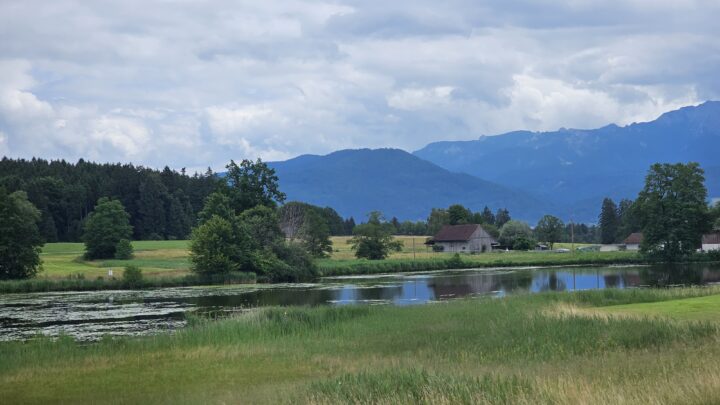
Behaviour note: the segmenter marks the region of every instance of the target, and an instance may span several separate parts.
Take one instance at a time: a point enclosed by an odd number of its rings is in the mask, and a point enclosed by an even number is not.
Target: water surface
[[[463,270],[386,275],[326,278],[315,284],[221,286],[173,288],[135,291],[65,292],[0,295],[0,340],[18,340],[31,338],[40,334],[49,336],[68,335],[81,340],[95,340],[103,336],[144,335],[175,330],[186,325],[186,315],[192,313],[200,315],[221,316],[263,306],[301,306],[361,304],[410,305],[475,296],[498,296],[520,292],[566,291],[592,289],[615,288],[660,287],[678,285],[696,285],[720,282],[720,264],[708,265],[689,265],[669,267],[575,267]]]

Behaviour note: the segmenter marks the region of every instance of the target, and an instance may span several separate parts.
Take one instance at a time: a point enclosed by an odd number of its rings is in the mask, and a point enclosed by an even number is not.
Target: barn
[[[447,252],[464,252],[471,253],[490,252],[493,244],[498,242],[478,224],[466,224],[464,225],[445,225],[433,238],[433,242],[436,250]]]
[[[641,233],[637,232],[635,233],[631,233],[624,241],[627,250],[639,250],[641,244],[643,240],[643,234]]]

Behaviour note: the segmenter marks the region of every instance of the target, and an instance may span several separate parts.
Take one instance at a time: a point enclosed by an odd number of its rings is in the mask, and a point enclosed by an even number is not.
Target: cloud
[[[479,2],[468,0],[434,1],[278,0],[259,2],[216,1],[80,3],[67,0],[47,1],[0,2],[0,154],[11,156],[128,161],[156,167],[221,168],[230,159],[262,157],[269,160],[355,147],[398,147],[411,150],[440,139],[471,139],[517,129],[549,130],[561,127],[590,127],[652,119],[667,110],[720,97],[720,46],[719,3],[711,0],[538,1],[516,0]]]

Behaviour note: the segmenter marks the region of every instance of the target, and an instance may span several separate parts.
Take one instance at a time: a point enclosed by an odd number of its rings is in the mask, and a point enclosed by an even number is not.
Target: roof
[[[702,244],[720,244],[720,230],[719,232],[715,232],[703,235],[702,238]]]
[[[468,241],[476,230],[482,226],[475,224],[466,224],[464,225],[445,225],[434,237],[434,242]]]
[[[643,234],[639,232],[634,232],[636,233],[631,233],[624,241],[625,244],[639,244],[642,242],[643,238]]]

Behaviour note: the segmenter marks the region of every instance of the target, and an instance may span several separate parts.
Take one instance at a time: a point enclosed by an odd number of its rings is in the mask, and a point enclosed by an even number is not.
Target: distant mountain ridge
[[[271,162],[279,177],[281,188],[290,199],[334,208],[342,215],[361,220],[372,210],[380,210],[388,217],[413,220],[425,219],[432,208],[459,203],[478,211],[486,205],[494,209],[507,207],[514,218],[526,220],[533,224],[545,213],[556,215],[567,221],[596,222],[602,199],[607,196],[617,199],[635,198],[642,187],[649,165],[658,162],[699,162],[705,171],[709,197],[720,197],[720,102],[709,101],[700,105],[667,112],[654,121],[621,127],[613,124],[590,130],[566,129],[547,132],[517,131],[470,141],[444,141],[432,143],[412,154],[398,149],[378,149],[342,150],[324,156],[304,155],[282,162]]]
[[[324,156],[304,155],[286,161],[268,163],[275,169],[278,176],[281,190],[288,195],[288,200],[297,200],[323,206],[331,206],[344,216],[352,216],[357,220],[363,220],[370,211],[380,210],[389,218],[394,216],[402,219],[417,220],[426,218],[433,207],[446,207],[455,203],[460,203],[477,210],[487,205],[494,209],[506,207],[518,217],[530,220],[542,214],[548,207],[541,201],[524,193],[463,173],[454,173],[399,149],[362,149],[358,150],[342,150]]]
[[[452,171],[461,172],[488,179],[512,188],[523,190],[556,207],[561,217],[584,221],[595,221],[602,198],[608,196],[615,198],[634,198],[643,185],[644,177],[650,165],[657,162],[677,162],[698,161],[706,171],[707,186],[711,197],[720,196],[720,102],[709,101],[700,105],[667,112],[652,122],[632,124],[624,127],[612,125],[590,130],[563,129],[550,132],[517,131],[495,136],[485,136],[473,141],[446,141],[431,143],[413,154]]]

